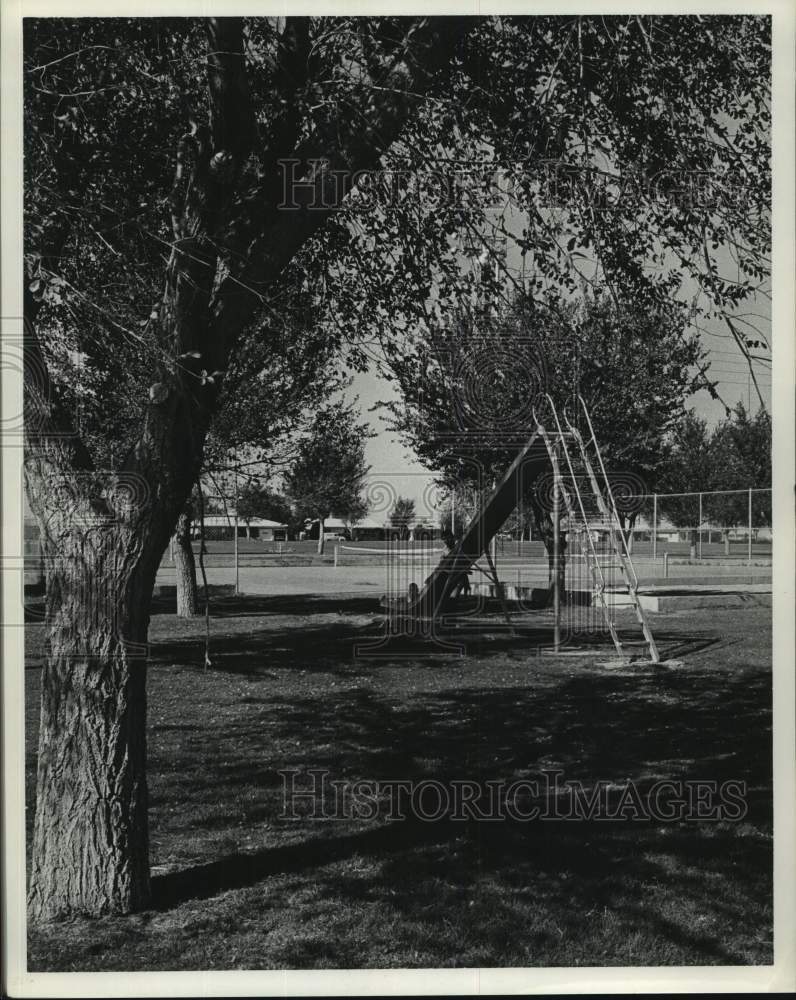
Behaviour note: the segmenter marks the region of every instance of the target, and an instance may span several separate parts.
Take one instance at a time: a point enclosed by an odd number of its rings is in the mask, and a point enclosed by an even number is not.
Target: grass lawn
[[[683,612],[653,618],[662,645],[683,660],[681,668],[605,667],[606,651],[570,658],[528,654],[528,640],[496,634],[469,641],[465,658],[446,657],[421,649],[370,660],[352,658],[352,635],[374,619],[374,601],[258,599],[219,602],[212,624],[212,669],[202,670],[203,619],[185,622],[161,612],[153,616],[149,696],[149,768],[154,905],[146,912],[124,918],[80,919],[29,929],[29,969],[42,971],[590,965],[769,964],[772,960],[772,899],[770,609]],[[415,821],[282,819],[282,768],[326,768],[336,780],[515,780],[559,768],[565,781],[651,784],[658,778],[745,781],[748,812],[741,820]],[[28,831],[33,819],[41,628],[28,628],[27,703]]]

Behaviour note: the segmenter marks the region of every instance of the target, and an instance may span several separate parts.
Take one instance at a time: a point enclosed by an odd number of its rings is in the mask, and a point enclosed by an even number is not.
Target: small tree
[[[701,492],[708,494],[712,491],[745,491],[706,497],[703,503],[703,517],[719,521],[724,529],[724,537],[727,542],[729,527],[748,523],[748,488],[771,487],[771,418],[762,409],[752,418],[740,402],[730,416],[710,431],[705,420],[692,411],[687,412],[672,432],[669,454],[659,484],[663,492],[695,494]],[[675,523],[692,526],[692,544],[696,534],[696,512],[698,504],[695,496],[661,497],[661,508]],[[771,525],[771,494],[757,494],[753,506],[753,526]]]
[[[176,613],[179,618],[195,617],[199,613],[196,563],[192,545],[191,532],[192,517],[187,507],[179,514],[173,538],[173,545],[177,607]]]
[[[397,499],[389,516],[390,523],[392,527],[397,533],[400,540],[408,540],[410,532],[409,525],[414,517],[415,511],[415,503],[412,499],[399,496]]]
[[[733,490],[764,489],[771,487],[771,454],[772,432],[770,416],[761,408],[754,417],[748,413],[742,402],[739,402],[730,417],[718,425],[712,435],[710,445],[714,460],[713,489]],[[732,525],[747,524],[749,516],[748,495],[738,493],[711,498],[711,510],[716,512],[725,524]],[[753,494],[752,515],[752,527],[771,526],[771,493]]]
[[[295,504],[297,517],[317,519],[319,523],[318,553],[323,554],[325,520],[333,512],[353,520],[360,518],[367,512],[367,505],[362,497],[364,481],[369,469],[365,459],[365,441],[373,435],[366,424],[359,423],[356,408],[337,402],[318,411],[307,434],[299,440],[296,459],[285,478],[286,492]]]
[[[196,488],[187,501],[178,518],[173,538],[177,608],[177,617],[194,617],[199,613],[196,565],[192,544],[191,527],[197,507]]]
[[[608,296],[586,295],[578,302],[550,298],[543,304],[522,290],[498,308],[464,308],[451,320],[430,324],[410,337],[405,353],[390,359],[390,373],[401,391],[400,399],[387,405],[393,427],[412,446],[427,467],[438,472],[443,483],[457,488],[467,485],[482,493],[503,473],[536,426],[535,412],[544,423],[550,419],[544,394],[550,394],[560,414],[568,408],[577,422],[580,395],[586,402],[612,483],[623,528],[631,533],[639,505],[637,496],[623,503],[625,493],[651,492],[666,456],[666,435],[683,412],[685,399],[698,387],[694,369],[702,364],[702,353],[695,335],[687,333],[687,312],[674,304],[657,312],[618,307]],[[518,498],[525,526],[532,519],[537,533],[548,545],[552,539],[549,493],[530,484]]]
[[[715,481],[715,455],[711,447],[711,436],[705,420],[691,410],[686,412],[671,431],[669,449],[658,483],[659,487],[664,493],[685,494],[711,490]],[[696,509],[695,497],[685,496],[664,496],[659,499],[661,511],[667,515],[676,526],[690,526],[692,547],[695,543],[696,531]]]

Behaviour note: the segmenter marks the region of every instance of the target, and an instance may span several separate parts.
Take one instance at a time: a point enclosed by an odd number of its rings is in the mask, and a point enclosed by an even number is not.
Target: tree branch
[[[211,150],[198,149],[190,181],[186,182],[180,238],[172,251],[159,322],[165,347],[176,360],[185,359],[186,372],[173,365],[150,390],[151,400],[140,439],[128,456],[123,468],[144,475],[154,491],[175,496],[164,517],[175,516],[200,467],[204,440],[230,354],[243,330],[259,315],[264,297],[276,285],[287,265],[330,216],[341,208],[358,171],[373,169],[407,120],[414,100],[406,93],[426,94],[441,71],[450,65],[456,48],[473,23],[463,18],[408,19],[401,47],[403,58],[390,60],[396,88],[376,105],[365,81],[361,84],[363,122],[341,135],[338,123],[296,148],[301,123],[297,115],[278,116],[266,143],[266,163],[299,162],[303,187],[296,191],[295,211],[284,208],[284,179],[280,171],[256,169],[252,161],[255,127],[246,76],[242,18],[211,19],[207,27]],[[309,33],[306,22],[290,21],[280,46],[277,80],[295,95],[308,74]]]

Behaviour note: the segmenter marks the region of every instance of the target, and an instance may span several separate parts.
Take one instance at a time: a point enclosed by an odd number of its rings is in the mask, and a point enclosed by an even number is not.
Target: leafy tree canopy
[[[504,265],[487,278],[462,264],[462,257],[493,254],[495,236],[509,245],[508,261],[521,254],[531,293],[541,300],[597,281],[619,301],[654,310],[677,296],[697,297],[698,317],[723,317],[745,352],[744,321],[735,308],[747,297],[766,294],[769,257],[769,19],[764,17],[540,17],[460,19],[464,43],[457,60],[433,81],[428,98],[393,95],[409,102],[403,131],[383,150],[378,172],[363,174],[356,185],[339,183],[345,210],[325,219],[273,284],[261,285],[247,271],[234,278],[260,297],[256,320],[244,331],[224,378],[228,418],[219,417],[222,442],[241,421],[240,379],[255,379],[255,389],[276,402],[261,417],[265,426],[291,419],[281,401],[298,398],[316,370],[328,371],[344,342],[349,364],[364,364],[363,350],[376,339],[386,354],[403,351],[402,333],[449,314],[477,280],[483,295],[501,296],[517,277]],[[173,206],[203,139],[204,25],[199,19],[28,19],[25,24],[26,246],[30,294],[39,300],[46,359],[98,460],[114,468],[134,440],[156,369],[182,367],[199,381],[221,377],[192,356],[170,357],[160,334],[163,266],[174,243]],[[238,192],[237,231],[214,236],[230,245],[261,222],[261,176],[282,188],[335,143],[354,162],[358,124],[341,109],[391,97],[390,85],[374,89],[373,67],[404,42],[408,18],[298,18],[287,32],[277,18],[244,21],[249,97],[258,128],[290,136],[306,156],[287,168],[275,141]],[[183,179],[175,181],[175,164],[184,163]]]
[[[307,433],[299,440],[295,459],[285,478],[285,490],[295,504],[297,517],[323,519],[333,514],[353,520],[363,517],[368,510],[362,492],[369,468],[365,459],[365,442],[372,434],[367,425],[360,422],[354,406],[338,403],[328,405],[317,412]]]
[[[389,520],[392,527],[398,530],[400,536],[403,540],[409,537],[409,526],[415,515],[415,501],[412,499],[398,496],[389,514]]]
[[[578,396],[584,397],[605,461],[622,493],[635,494],[653,490],[666,453],[667,434],[683,415],[685,400],[696,388],[703,357],[695,333],[687,333],[687,315],[683,309],[653,312],[618,310],[607,295],[560,303],[556,309],[541,309],[530,295],[517,295],[499,310],[460,309],[451,325],[425,328],[402,357],[393,359],[392,374],[401,389],[400,399],[387,405],[392,425],[448,487],[486,488],[499,477],[541,420],[551,431],[555,426],[544,395],[549,394],[561,415],[568,410],[576,422],[581,417]],[[460,508],[466,505],[466,496],[460,496]]]
[[[703,524],[734,526],[747,524],[749,515],[749,489],[761,490],[752,494],[752,524],[756,527],[771,525],[771,449],[771,421],[769,415],[761,409],[752,417],[740,401],[731,415],[711,431],[704,420],[692,411],[687,412],[672,430],[669,451],[659,484],[662,493],[687,493],[719,491],[743,491],[721,495],[705,495],[702,502]],[[696,496],[663,496],[660,500],[661,510],[677,525],[697,527],[699,502]]]
[[[409,524],[413,518],[415,513],[415,501],[412,499],[398,496],[389,515],[390,524],[394,526],[405,526]]]

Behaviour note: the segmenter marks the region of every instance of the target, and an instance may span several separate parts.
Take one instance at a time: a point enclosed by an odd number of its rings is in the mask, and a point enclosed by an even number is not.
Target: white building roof
[[[324,519],[324,528],[327,532],[352,528],[365,529],[377,529],[384,530],[404,526],[403,523],[394,526],[388,518],[384,520],[364,519],[353,522],[342,518],[331,515]],[[409,519],[406,523],[407,528],[423,527],[428,528],[437,526],[431,518],[415,518]],[[316,523],[318,519],[308,520],[308,523]]]
[[[251,528],[287,528],[286,524],[267,519],[257,518],[245,519],[239,518],[239,526],[247,526]],[[206,527],[234,527],[235,521],[233,512],[228,515],[206,515],[204,518],[204,523]]]
[[[349,528],[358,528],[381,529],[385,527],[384,522],[369,519],[365,519],[353,522],[337,517],[329,516],[324,521],[324,528],[328,531],[341,530]]]

